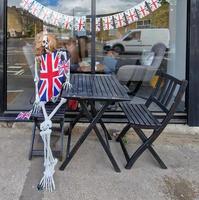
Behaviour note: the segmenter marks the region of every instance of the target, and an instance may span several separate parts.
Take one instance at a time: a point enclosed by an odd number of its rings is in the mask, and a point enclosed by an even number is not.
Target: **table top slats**
[[[126,89],[124,89],[124,88],[119,82],[116,78],[115,76],[110,76],[112,77],[108,77],[112,85],[114,85],[115,90],[117,90],[117,94],[118,93],[122,96],[126,94]]]
[[[78,87],[78,93],[82,93],[83,89],[82,82],[82,78],[84,77],[80,77],[78,74],[78,84],[77,89]]]
[[[92,96],[95,96],[97,94],[97,90],[95,84],[94,83],[94,79],[92,79],[88,76],[86,76],[86,78],[88,81],[90,90],[92,91]]]
[[[92,88],[91,85],[90,80],[88,76],[84,76],[85,78],[86,83],[86,87],[87,95],[90,96],[88,97],[93,96]]]
[[[64,98],[79,99],[87,98],[89,100],[106,100],[112,101],[110,100],[118,101],[122,101],[122,100],[126,101],[130,100],[130,99],[125,89],[119,82],[116,78],[116,77],[111,75],[87,74],[71,74],[70,80],[71,82],[72,88],[66,91],[64,90],[62,94],[63,99]]]
[[[96,89],[96,93],[94,93],[94,96],[99,96],[97,95],[103,96],[103,94],[100,87],[97,77],[93,77],[95,76],[91,77],[91,83]]]
[[[105,80],[107,78],[105,77],[106,78],[100,77],[98,78],[100,79],[98,79],[100,83],[100,87],[101,86],[105,96],[109,96],[110,95],[110,91],[111,91],[109,87],[109,83],[108,85]]]
[[[112,96],[118,96],[118,92],[116,91],[117,89],[113,86],[112,81],[109,80],[107,76],[104,80],[106,83],[106,85],[108,85],[110,92],[111,90]]]
[[[73,95],[76,95],[78,87],[78,77],[76,76],[74,76],[74,82],[71,82],[73,90]],[[68,92],[71,90],[67,91]],[[72,75],[71,77],[73,77]],[[72,79],[71,78],[71,80],[72,80]]]
[[[71,82],[73,82],[74,84],[75,80],[74,82],[75,76],[70,76]],[[71,84],[71,90],[70,88],[71,93],[74,93],[75,91],[73,86]]]

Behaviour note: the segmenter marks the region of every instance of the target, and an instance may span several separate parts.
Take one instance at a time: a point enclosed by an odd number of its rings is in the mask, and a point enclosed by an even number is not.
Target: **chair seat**
[[[129,122],[133,126],[139,126],[139,128],[143,128],[150,129],[159,128],[157,127],[161,126],[160,122],[156,119],[144,104],[132,104],[128,102],[123,102],[125,103],[120,103],[120,105],[126,116]]]
[[[59,119],[57,120],[64,118],[65,113],[66,109],[66,104],[63,104],[58,110],[55,115],[54,115],[52,119],[54,120]],[[45,103],[45,107],[48,115],[51,113],[58,104],[60,102],[54,103],[50,102],[46,104]],[[42,118],[42,119],[44,118],[42,110],[38,113],[31,114],[33,115],[30,117],[37,118]]]

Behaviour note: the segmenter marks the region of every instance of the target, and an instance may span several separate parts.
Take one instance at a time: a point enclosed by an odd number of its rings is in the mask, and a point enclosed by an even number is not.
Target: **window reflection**
[[[7,104],[8,110],[29,110],[32,106],[31,102],[33,101],[34,93],[34,68],[35,46],[35,36],[42,31],[46,31],[56,36],[58,45],[58,48],[66,48],[71,54],[71,72],[81,71],[81,68],[86,66],[88,71],[90,71],[90,22],[87,23],[86,31],[75,31],[74,29],[70,30],[45,23],[45,22],[27,11],[19,7],[21,0],[8,0],[7,15],[7,37],[8,39],[7,46]],[[87,1],[85,7],[80,4],[78,0],[76,0],[66,3],[58,0],[48,1],[38,0],[38,2],[54,11],[69,15],[77,16],[81,16],[86,14],[90,15],[90,1]]]
[[[103,28],[96,32],[96,64],[95,68],[97,73],[102,73],[115,74],[122,83],[127,85],[130,89],[133,101],[143,102],[142,97],[147,98],[150,94],[158,78],[157,71],[163,71],[183,80],[185,76],[185,57],[186,45],[184,41],[186,40],[186,9],[187,5],[185,0],[178,0],[175,5],[170,5],[167,1],[163,1],[162,6],[155,11],[133,23],[130,23],[124,26],[110,30],[103,30]],[[91,23],[89,18],[91,6],[91,0],[80,0],[66,1],[57,0],[49,1],[39,0],[39,2],[51,9],[61,13],[73,16],[80,16],[87,15],[86,31],[76,31],[73,29],[69,30],[45,23],[41,20],[19,7],[20,0],[8,0],[8,13],[7,20],[8,30],[7,34],[8,42],[7,52],[8,100],[8,109],[28,109],[32,106],[29,102],[33,95],[34,87],[33,79],[34,71],[34,43],[35,35],[42,31],[47,31],[55,35],[58,41],[59,48],[67,48],[71,54],[72,67],[71,72],[91,72]],[[121,0],[113,1],[97,0],[97,14],[99,17],[112,16],[136,5],[143,0],[127,1]],[[184,110],[185,107],[183,103],[179,110]],[[178,23],[179,20],[184,23]],[[136,97],[132,96],[136,93]]]
[[[133,23],[130,23],[123,27],[112,29],[114,30],[101,30],[96,33],[97,40],[96,47],[97,54],[96,57],[97,62],[104,65],[104,73],[110,72],[115,74],[122,84],[125,84],[130,90],[129,94],[136,103],[143,103],[150,95],[158,79],[157,71],[161,71],[170,74],[180,79],[185,79],[185,59],[186,43],[181,41],[186,41],[186,15],[183,14],[184,23],[178,23],[178,21],[182,21],[182,7],[184,8],[183,13],[186,13],[186,1],[177,1],[175,5],[170,4],[166,1],[162,1],[162,6],[145,17],[139,19]],[[120,5],[121,1],[116,1],[114,8],[110,6],[109,14],[114,14],[114,12],[124,12],[127,8],[127,1],[123,1],[123,5]],[[115,52],[117,56],[112,57],[107,63],[103,63],[109,51]],[[97,5],[97,13],[101,13],[99,12],[108,7],[106,4],[102,5],[100,1]],[[183,100],[179,110],[184,112],[185,108],[184,100]],[[137,4],[142,1],[132,1]],[[105,11],[100,14],[107,14],[107,12]],[[131,4],[128,8],[134,7]],[[155,106],[153,109],[158,110]]]

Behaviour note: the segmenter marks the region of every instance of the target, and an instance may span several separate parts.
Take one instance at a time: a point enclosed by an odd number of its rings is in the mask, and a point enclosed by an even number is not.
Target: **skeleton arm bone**
[[[33,113],[35,113],[39,112],[40,108],[41,108],[40,103],[40,101],[38,87],[39,78],[38,73],[38,59],[39,58],[35,57],[35,75],[34,79],[35,85],[35,101],[33,107]]]
[[[35,58],[35,75],[34,79],[35,85],[35,99],[37,100],[39,98],[38,85],[39,80],[38,71],[37,72],[38,68],[38,62],[36,56]]]
[[[49,116],[48,119],[51,120],[51,119],[56,113],[61,106],[65,103],[66,103],[66,99],[62,98],[61,99],[58,105],[57,105]]]

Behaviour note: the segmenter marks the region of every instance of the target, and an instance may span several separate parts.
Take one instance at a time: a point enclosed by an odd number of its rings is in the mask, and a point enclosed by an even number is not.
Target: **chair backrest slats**
[[[172,98],[177,85],[176,83],[173,83],[170,93],[169,92],[166,99],[165,97],[164,105],[167,106],[168,106]]]
[[[162,122],[162,126],[161,129],[164,129],[168,123],[169,121],[172,117],[176,110],[176,109],[180,102],[185,92],[188,82],[189,81],[184,80],[182,81],[181,82],[181,83],[177,93],[174,99],[173,103],[170,108],[169,112],[165,117]]]
[[[165,91],[163,95],[162,96],[161,100],[160,100],[162,104],[164,104],[169,94],[170,94],[173,83],[173,82],[169,80],[167,84],[167,88],[166,86]]]
[[[159,79],[153,92],[145,104],[148,108],[152,103],[155,103],[162,111],[166,113],[165,119],[167,120],[171,120],[170,119],[174,113],[178,105],[179,104],[184,93],[187,85],[187,81],[185,80],[180,81],[172,76],[164,73],[158,73],[159,77]],[[163,121],[165,124],[165,120],[163,120]]]
[[[167,78],[165,81],[165,78],[163,84],[162,82],[162,87],[158,90],[160,90],[158,97],[157,95],[157,100],[161,102],[166,92],[166,89],[169,82],[169,81]]]
[[[155,104],[156,102],[156,106],[157,105],[166,113],[170,112],[169,111],[163,104],[154,97],[152,97],[152,100]]]

